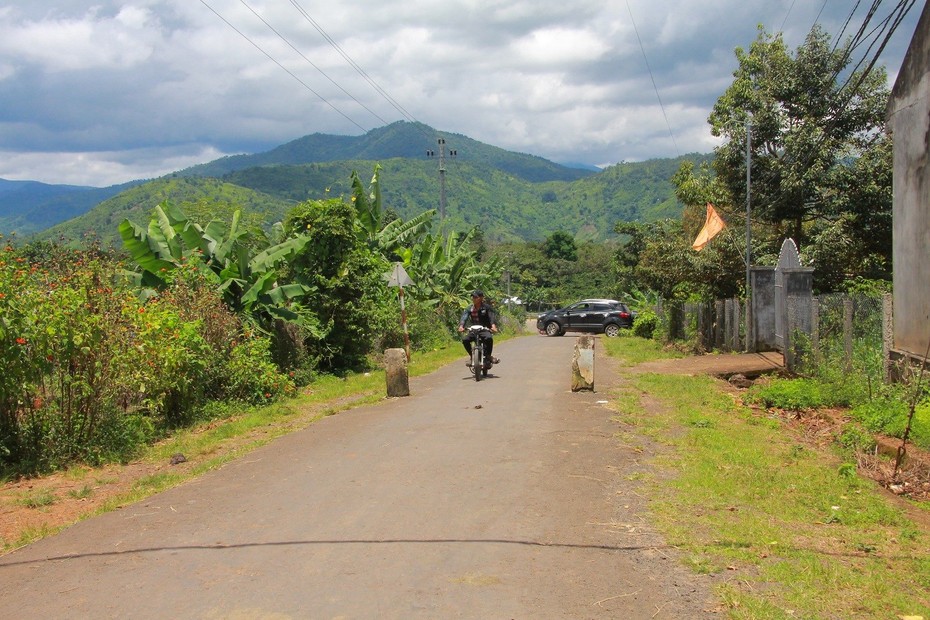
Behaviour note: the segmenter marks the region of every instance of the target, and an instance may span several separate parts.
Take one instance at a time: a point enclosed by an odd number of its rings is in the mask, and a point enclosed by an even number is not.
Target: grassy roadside
[[[618,397],[619,420],[630,428],[622,440],[633,443],[651,440],[656,447],[654,473],[644,484],[656,523],[670,544],[680,548],[693,571],[719,574],[723,581],[717,590],[730,618],[869,618],[930,617],[930,519],[912,519],[898,501],[888,496],[874,483],[856,475],[854,465],[846,462],[842,454],[808,445],[776,419],[759,415],[732,398],[714,378],[632,374]],[[640,361],[665,355],[651,342],[627,336],[604,341],[611,356]]]
[[[250,409],[186,429],[152,447],[130,464],[97,467],[76,466],[64,472],[43,478],[6,484],[0,487],[0,525],[7,525],[0,529],[0,554],[6,553],[57,532],[77,521],[131,504],[217,468],[283,435],[306,427],[320,419],[347,409],[385,399],[386,382],[383,369],[343,377],[323,377],[306,388],[295,398],[264,407]],[[460,345],[453,343],[445,348],[413,355],[408,370],[411,377],[426,375],[455,360],[464,359],[465,354]],[[186,460],[176,467],[169,464],[173,455],[182,454]]]

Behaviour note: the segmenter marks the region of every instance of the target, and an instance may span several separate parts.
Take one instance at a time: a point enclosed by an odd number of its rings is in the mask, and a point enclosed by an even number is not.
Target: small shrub
[[[798,410],[814,408],[823,406],[827,403],[819,382],[808,379],[776,379],[766,384],[753,386],[747,394],[747,401],[763,405],[767,408],[776,408],[788,410]]]
[[[851,416],[870,431],[895,437],[902,438],[906,428],[909,411],[909,407],[903,400],[880,398],[853,407],[850,412]],[[910,432],[909,439],[916,445],[923,448],[930,448],[930,403],[922,402],[916,406]]]
[[[247,336],[233,346],[228,359],[224,364],[226,379],[223,396],[227,399],[236,400],[250,404],[263,404],[294,391],[294,385],[290,377],[280,372],[277,367],[271,360],[269,342],[266,338],[255,336]]]
[[[874,450],[876,444],[874,436],[855,424],[849,424],[842,431],[838,439],[841,446],[846,449],[857,452],[870,452]]]
[[[646,309],[638,313],[633,326],[633,334],[638,337],[652,339],[659,325],[659,318],[654,311]]]

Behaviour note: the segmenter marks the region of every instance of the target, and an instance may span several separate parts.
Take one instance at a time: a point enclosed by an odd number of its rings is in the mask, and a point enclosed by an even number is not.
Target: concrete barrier
[[[406,351],[401,348],[386,349],[384,354],[387,397],[401,397],[410,395],[407,361]]]
[[[590,391],[594,391],[594,350],[595,336],[588,334],[578,337],[575,346],[572,364],[572,392],[576,392],[585,390]]]

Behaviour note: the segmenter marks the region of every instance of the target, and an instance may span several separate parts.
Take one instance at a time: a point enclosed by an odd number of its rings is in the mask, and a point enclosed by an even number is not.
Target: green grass
[[[644,362],[665,359],[682,358],[683,354],[677,351],[667,349],[656,340],[643,338],[622,332],[620,337],[614,338],[605,338],[601,339],[608,354],[621,360],[623,366],[634,366]]]
[[[68,492],[69,497],[76,499],[83,499],[88,498],[93,495],[93,488],[89,485],[85,485],[80,489],[73,489]]]
[[[657,524],[670,544],[681,549],[685,563],[698,573],[724,573],[728,579],[717,590],[730,618],[869,618],[914,615],[930,617],[928,532],[923,531],[882,495],[873,483],[857,476],[837,456],[804,446],[776,420],[753,414],[719,389],[715,378],[647,374],[632,376],[618,399],[624,421],[663,446],[653,465],[656,475],[644,483]],[[627,431],[622,439],[629,442],[634,433]],[[654,355],[655,347],[648,347],[644,355]]]
[[[28,493],[22,496],[18,501],[18,503],[29,508],[39,509],[45,507],[50,506],[56,503],[58,499],[51,491],[46,490],[34,493]]]

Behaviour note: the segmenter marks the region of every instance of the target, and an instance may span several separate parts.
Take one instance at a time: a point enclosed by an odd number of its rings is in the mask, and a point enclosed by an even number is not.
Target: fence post
[[[812,353],[814,357],[814,363],[819,365],[821,361],[819,338],[819,298],[813,297],[811,305],[811,339]]]
[[[753,335],[753,312],[751,303],[751,299],[747,296],[744,306],[744,320],[745,326],[744,333],[745,339],[744,352],[750,353],[755,351]]]
[[[848,297],[844,297],[843,302],[843,314],[844,318],[843,325],[845,356],[845,370],[848,374],[852,372],[853,344],[853,304],[852,299]]]
[[[716,349],[721,350],[724,348],[724,338],[726,325],[725,304],[724,300],[717,300],[715,303],[714,341],[714,345]]]
[[[882,349],[883,371],[883,380],[887,383],[891,381],[892,374],[891,351],[893,347],[893,295],[889,293],[885,293],[882,297]]]
[[[734,298],[732,306],[733,310],[733,319],[731,329],[732,334],[731,339],[732,345],[731,349],[737,352],[740,348],[740,335],[741,313],[741,306],[739,298]]]

